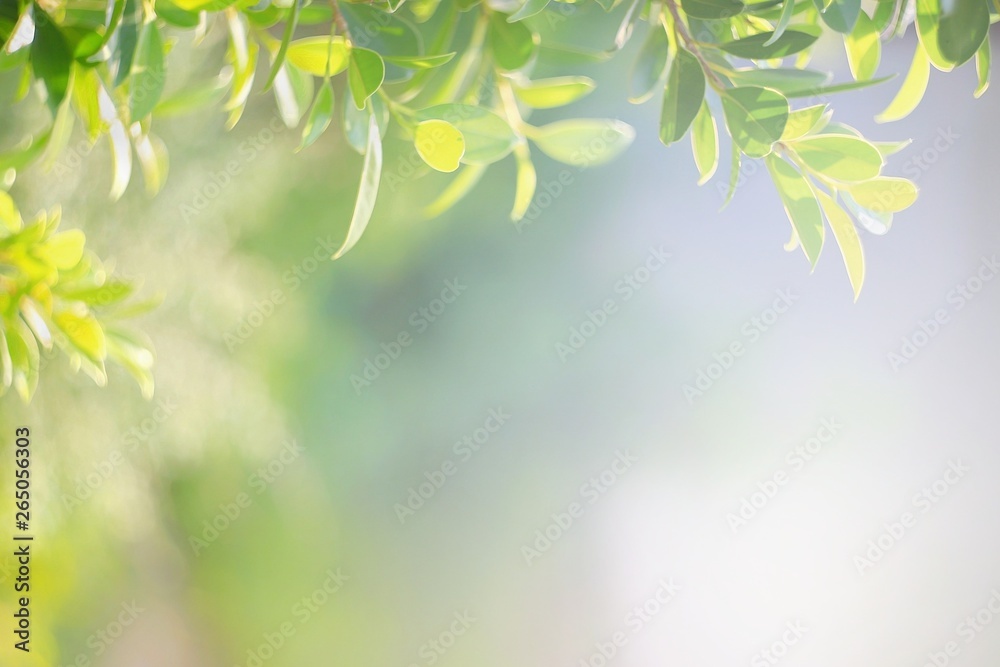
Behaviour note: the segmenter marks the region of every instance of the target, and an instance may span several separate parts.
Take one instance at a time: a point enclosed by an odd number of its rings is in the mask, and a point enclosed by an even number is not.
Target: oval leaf
[[[906,179],[894,177],[882,177],[853,185],[848,190],[853,200],[860,206],[874,212],[899,212],[911,206],[915,201],[918,195],[917,186],[911,181]]]
[[[775,40],[771,42],[773,31],[758,34],[732,41],[725,42],[718,45],[720,49],[738,57],[748,59],[763,59],[782,58],[802,51],[813,45],[818,37],[819,31],[810,27],[802,26],[792,29],[788,29]]]
[[[286,55],[286,59],[297,67],[316,76],[334,76],[347,68],[349,56],[349,48],[343,37],[337,36],[323,36],[299,39],[290,43]]]
[[[457,169],[466,149],[464,138],[460,131],[446,121],[431,118],[418,124],[414,133],[414,144],[419,156],[430,166],[439,172],[452,172]]]
[[[445,120],[459,130],[465,141],[465,152],[462,161],[467,164],[487,164],[498,161],[510,153],[518,138],[507,122],[492,111],[471,105],[457,104],[442,104],[420,111],[415,118],[419,121],[434,119]]]
[[[727,126],[734,141],[749,157],[762,157],[770,153],[773,143],[781,137],[788,119],[789,109],[787,100],[780,94],[770,89],[749,86],[735,88],[724,91],[721,95],[722,103]]]
[[[581,167],[595,166],[611,161],[627,149],[634,139],[636,131],[629,125],[619,120],[580,119],[560,121],[532,129],[529,136],[542,151],[551,158],[564,163]]]
[[[361,48],[351,48],[349,59],[349,86],[355,105],[358,109],[363,109],[367,101],[381,86],[385,77],[385,65],[380,55],[373,51]]]
[[[847,135],[818,135],[797,140],[788,144],[807,168],[816,173],[833,180],[844,182],[855,182],[866,181],[877,177],[883,165],[883,159],[877,148],[870,143],[860,138]]]
[[[499,68],[508,71],[518,70],[524,67],[532,60],[537,48],[537,36],[522,22],[509,23],[506,15],[496,12],[491,15],[489,27],[489,47],[494,60]]]
[[[596,85],[591,78],[579,76],[567,76],[536,80],[521,86],[514,86],[514,92],[516,97],[527,106],[538,109],[545,109],[563,106],[571,103],[583,97],[593,91]]]

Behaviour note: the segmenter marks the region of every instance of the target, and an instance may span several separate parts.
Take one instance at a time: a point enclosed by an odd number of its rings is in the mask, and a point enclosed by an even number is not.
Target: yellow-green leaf
[[[976,53],[976,66],[978,78],[978,84],[974,96],[978,98],[985,93],[989,85],[991,58],[991,49],[988,37]]]
[[[886,109],[874,119],[881,123],[899,120],[909,115],[918,105],[926,90],[930,74],[930,62],[924,49],[918,45],[909,71],[898,93]]]
[[[465,152],[465,141],[461,132],[452,124],[440,119],[431,119],[419,123],[414,132],[414,142],[418,155],[430,166],[438,171],[449,173],[457,169]]]
[[[782,141],[791,141],[802,137],[810,133],[820,127],[828,106],[825,104],[820,104],[800,109],[790,112],[783,132],[781,138]]]
[[[835,201],[817,188],[815,192],[842,254],[856,301],[862,288],[865,272],[864,255],[859,236],[851,218]]]
[[[844,40],[851,72],[855,80],[860,81],[871,79],[877,70],[881,56],[881,44],[880,35],[875,25],[865,12],[861,11],[852,32],[844,36]]]
[[[107,353],[106,340],[103,330],[92,314],[80,315],[69,311],[53,314],[53,320],[56,324],[74,345],[78,349],[94,364],[102,365]]]
[[[904,210],[914,203],[918,195],[917,187],[913,182],[907,179],[895,177],[882,177],[852,185],[848,190],[853,200],[862,207],[875,212],[896,212]]]
[[[527,146],[522,144],[515,151],[517,170],[515,197],[514,205],[511,214],[512,221],[516,222],[521,220],[527,212],[535,193],[537,184],[537,175]]]
[[[287,50],[286,59],[298,67],[316,76],[334,76],[347,68],[350,48],[342,36],[321,36],[304,38],[291,42]]]
[[[700,174],[699,185],[706,183],[714,174],[718,166],[719,160],[719,151],[717,125],[706,101],[703,100],[701,107],[693,122],[691,135],[692,147],[695,162]]]
[[[535,80],[522,85],[515,85],[513,89],[516,97],[527,106],[537,109],[545,109],[563,106],[571,103],[583,97],[593,91],[596,85],[591,78],[580,76],[566,76]]]
[[[815,268],[824,242],[824,229],[822,215],[812,187],[808,180],[786,161],[771,153],[765,157],[765,163],[776,186],[793,229],[811,265]]]
[[[865,140],[855,136],[836,134],[825,134],[800,139],[787,143],[808,169],[827,178],[844,182],[859,182],[875,178],[879,175],[883,164],[882,156],[876,147]]]

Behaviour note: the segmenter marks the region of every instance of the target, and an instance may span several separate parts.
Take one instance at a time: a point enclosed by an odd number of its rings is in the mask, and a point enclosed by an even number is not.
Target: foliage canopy
[[[25,224],[8,192],[20,171],[37,160],[52,164],[80,124],[89,142],[110,142],[113,200],[122,196],[131,181],[134,162],[152,195],[160,189],[167,175],[167,150],[154,132],[157,120],[220,104],[232,129],[257,90],[273,93],[282,122],[301,129],[301,151],[338,126],[350,147],[364,156],[354,212],[338,258],[356,245],[371,218],[383,173],[382,142],[389,132],[409,140],[428,169],[456,175],[425,212],[437,216],[466,195],[491,165],[511,156],[518,170],[511,219],[522,219],[534,198],[537,179],[532,150],[582,168],[613,160],[634,141],[634,129],[619,120],[568,118],[539,126],[529,123],[532,110],[568,106],[596,88],[592,79],[571,72],[574,66],[610,59],[630,41],[637,26],[646,26],[629,78],[630,102],[661,101],[659,139],[668,146],[689,137],[701,184],[715,176],[728,135],[729,203],[744,159],[763,159],[792,225],[788,250],[800,248],[814,267],[831,229],[857,298],[866,270],[857,224],[878,235],[888,230],[894,214],[913,204],[918,192],[911,181],[882,174],[886,160],[908,142],[870,142],[855,129],[832,120],[827,96],[879,84],[892,77],[877,77],[882,43],[915,26],[917,41],[912,63],[894,99],[876,120],[895,121],[914,111],[925,91],[931,67],[947,72],[973,59],[979,75],[977,98],[989,86],[990,46],[987,34],[1000,0],[954,0],[945,12],[939,0],[880,0],[865,8],[859,0],[495,0],[155,0],[0,0],[0,69],[19,79],[16,104],[29,97],[48,113],[47,128],[0,154],[0,267],[2,322],[0,329],[0,390],[14,386],[27,401],[37,383],[40,348],[61,347],[75,365],[103,384],[108,357],[126,366],[148,395],[152,391],[150,341],[117,323],[148,304],[127,304],[134,288],[85,250],[82,232],[57,232],[58,211]],[[603,10],[619,28],[607,49],[582,48],[553,41],[552,28],[585,12]],[[213,74],[201,80],[174,80],[169,63],[174,46],[195,47],[222,33],[225,55],[206,50]],[[810,55],[824,33],[843,41],[853,80],[832,83],[828,72],[809,68]],[[543,79],[531,75],[539,62],[559,64],[568,73]]]

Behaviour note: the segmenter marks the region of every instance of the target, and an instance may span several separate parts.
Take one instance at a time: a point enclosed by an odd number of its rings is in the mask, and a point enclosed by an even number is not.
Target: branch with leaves
[[[518,170],[511,219],[522,220],[536,195],[534,151],[583,169],[612,160],[633,142],[635,130],[615,119],[566,119],[540,125],[530,123],[533,110],[565,107],[592,92],[595,81],[572,71],[550,78],[532,78],[538,63],[574,67],[607,60],[620,52],[636,32],[646,32],[630,73],[630,102],[661,99],[660,141],[669,146],[689,136],[701,184],[715,176],[726,136],[729,144],[729,203],[744,160],[764,159],[792,226],[788,250],[800,248],[815,267],[830,229],[841,252],[856,298],[864,280],[864,260],[857,224],[878,235],[889,229],[894,214],[912,205],[918,193],[912,182],[882,174],[887,159],[908,143],[868,141],[855,129],[833,121],[828,96],[885,82],[894,75],[877,77],[883,43],[914,26],[918,37],[912,64],[895,98],[877,121],[902,119],[918,106],[933,67],[946,72],[973,60],[980,76],[976,96],[987,90],[990,62],[989,25],[996,20],[1000,0],[955,0],[945,12],[939,0],[878,0],[866,11],[859,0],[582,0],[367,0],[358,2],[295,0],[0,0],[0,70],[19,79],[16,103],[46,105],[50,121],[45,130],[0,154],[5,191],[16,182],[16,174],[37,160],[52,162],[69,144],[78,120],[89,142],[107,140],[111,146],[112,200],[123,195],[137,169],[154,196],[166,178],[168,153],[153,131],[158,120],[220,103],[231,129],[258,93],[270,92],[287,127],[301,127],[300,151],[319,141],[336,123],[350,147],[364,156],[352,219],[338,258],[358,243],[371,217],[383,176],[382,142],[391,136],[410,142],[428,170],[455,174],[454,180],[424,209],[428,216],[440,215],[469,192],[491,166],[511,156]],[[4,193],[7,225],[0,246],[20,249],[0,252],[0,277],[6,281],[2,337],[3,383],[30,397],[37,343],[71,316],[79,320],[67,348],[74,364],[102,383],[104,357],[114,357],[132,371],[146,391],[151,389],[149,345],[97,317],[85,295],[112,283],[97,261],[61,255],[36,276],[18,258],[52,255],[48,245],[68,243],[49,221],[22,227],[12,201]],[[606,49],[558,43],[550,37],[553,25],[605,11],[618,30]],[[225,54],[207,53],[208,77],[171,78],[170,53],[184,32],[195,36],[191,44],[225,42]],[[853,80],[830,83],[830,73],[808,67],[811,53],[822,34],[835,35],[845,46]]]

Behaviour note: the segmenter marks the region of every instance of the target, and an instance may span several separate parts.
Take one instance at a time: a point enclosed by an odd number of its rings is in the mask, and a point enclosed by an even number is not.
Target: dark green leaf
[[[685,134],[701,108],[704,97],[706,83],[704,73],[698,60],[695,56],[683,49],[679,49],[672,63],[665,89],[660,124],[659,138],[666,146],[679,141]]]
[[[762,33],[741,39],[722,43],[717,46],[723,50],[738,57],[748,59],[763,59],[780,58],[800,52],[810,47],[818,39],[819,31],[811,26],[798,26],[787,30],[774,42],[767,44],[773,36],[773,31]]]
[[[962,64],[973,58],[987,37],[990,21],[989,0],[954,0],[952,10],[943,14],[938,27],[938,45],[943,56],[956,65]]]
[[[161,96],[165,85],[166,75],[162,37],[154,20],[143,26],[136,52],[132,79],[129,86],[129,105],[131,118],[137,121],[143,119],[153,111]]]
[[[68,91],[69,79],[73,58],[65,37],[59,28],[41,8],[35,6],[35,36],[30,48],[31,61],[34,74],[42,83],[46,92],[46,101],[52,114],[56,114]]]
[[[488,43],[495,62],[499,68],[508,71],[520,70],[532,60],[537,48],[537,37],[523,22],[509,23],[505,15],[498,13],[493,13],[490,20]]]
[[[726,19],[731,18],[741,13],[745,8],[745,4],[739,0],[681,0],[681,6],[685,13],[690,17],[704,19]]]
[[[861,9],[861,0],[832,0],[826,8],[823,7],[824,0],[813,0],[819,12],[822,19],[831,29],[844,34],[848,34],[852,32]]]

